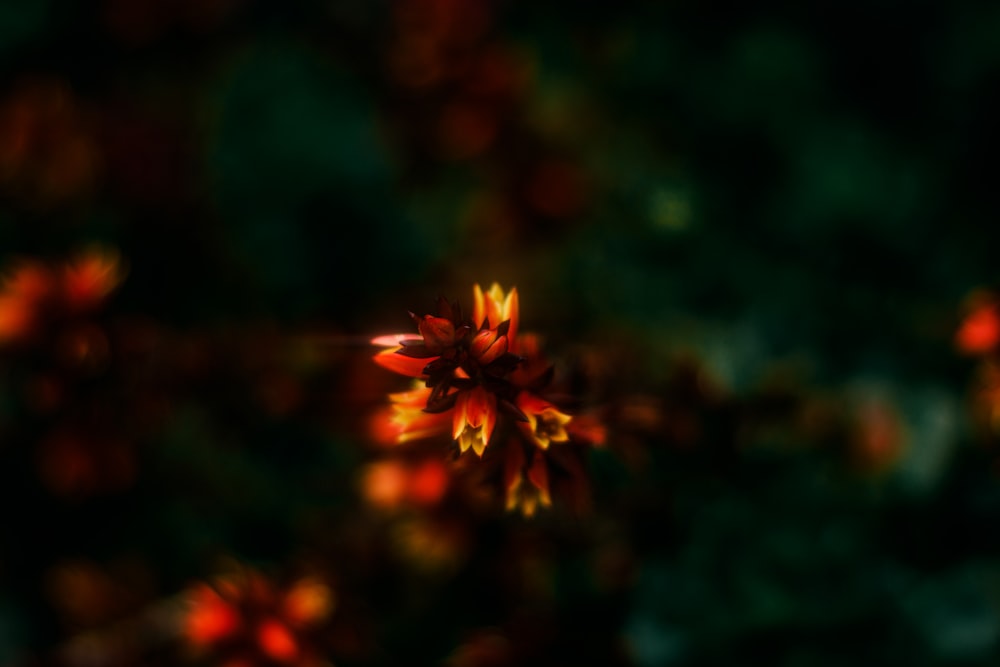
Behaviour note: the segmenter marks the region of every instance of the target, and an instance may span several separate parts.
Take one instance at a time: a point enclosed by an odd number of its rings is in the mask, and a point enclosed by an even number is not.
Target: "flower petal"
[[[491,412],[490,397],[491,397],[483,387],[478,386],[467,393],[466,410],[465,418],[470,426],[477,427],[483,425],[487,415]]]
[[[480,328],[486,315],[484,294],[479,284],[477,282],[473,288],[474,305],[473,314],[473,325]]]
[[[492,394],[488,394],[482,428],[483,434],[483,448],[487,445],[493,433],[496,423],[497,417],[496,396]]]
[[[481,428],[476,429],[475,438],[472,442],[472,446],[475,453],[481,458],[488,443],[488,439],[482,426]]]
[[[469,392],[460,392],[456,401],[454,409],[452,434],[453,439],[459,439],[465,430],[467,423],[467,419],[466,415],[469,396]]]
[[[373,360],[381,366],[391,371],[410,377],[421,377],[423,374],[423,369],[427,365],[429,360],[426,358],[415,358],[402,355],[396,353],[399,347],[384,350],[373,356]]]
[[[519,297],[516,287],[512,287],[504,303],[504,319],[511,321],[507,335],[510,342],[510,350],[517,353],[517,341],[516,336],[518,328],[519,318]]]

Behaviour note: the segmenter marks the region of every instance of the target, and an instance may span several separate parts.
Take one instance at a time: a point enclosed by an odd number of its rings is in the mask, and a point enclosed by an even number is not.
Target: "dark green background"
[[[198,24],[195,0],[130,3],[138,23],[114,23],[114,3],[4,0],[0,7],[0,98],[9,102],[35,81],[54,82],[68,91],[103,160],[92,186],[64,197],[42,197],[11,177],[0,185],[0,257],[58,261],[95,240],[118,248],[128,264],[128,278],[97,318],[113,340],[112,364],[99,377],[65,379],[71,398],[57,414],[31,415],[22,395],[38,374],[61,374],[44,346],[1,351],[0,663],[42,664],[80,629],[62,620],[44,581],[51,568],[74,558],[107,565],[125,556],[142,564],[152,583],[123,617],[210,574],[219,552],[279,571],[304,553],[336,572],[354,606],[369,647],[335,664],[438,664],[479,628],[500,627],[524,664],[736,665],[991,665],[1000,647],[1000,487],[990,446],[978,442],[967,399],[975,368],[951,346],[964,295],[995,280],[998,208],[995,162],[1000,111],[1000,5],[983,2],[605,2],[488,2],[485,32],[444,60],[458,71],[487,47],[513,54],[525,82],[504,96],[470,93],[476,78],[459,74],[416,89],[394,76],[391,61],[401,33],[398,2],[215,2],[219,14]],[[359,512],[355,476],[372,453],[360,414],[397,386],[368,363],[359,339],[409,327],[406,310],[427,311],[439,293],[468,302],[473,281],[519,286],[523,328],[540,332],[587,402],[607,421],[609,448],[590,457],[595,509],[582,519],[559,507],[529,523],[512,516],[462,517],[472,547],[456,569],[430,576],[393,559],[386,522]],[[97,424],[121,435],[135,450],[137,471],[130,485],[64,497],[38,480],[36,447],[54,428],[93,430]],[[874,471],[853,460],[857,407],[874,401],[899,417],[904,445],[899,458]],[[470,95],[498,120],[496,141],[472,157],[449,157],[438,136],[445,108]],[[532,173],[550,161],[572,166],[578,204],[554,215],[531,204]],[[293,378],[305,397],[290,415],[267,415],[253,401],[270,375]],[[507,222],[469,221],[470,200],[486,196],[513,211]],[[164,400],[168,414],[152,429],[129,420],[144,396]],[[832,406],[829,427],[810,429],[805,414],[816,404]],[[655,425],[644,429],[628,406],[653,405]],[[202,351],[191,369],[178,369],[181,348]],[[156,342],[128,345],[141,330]]]

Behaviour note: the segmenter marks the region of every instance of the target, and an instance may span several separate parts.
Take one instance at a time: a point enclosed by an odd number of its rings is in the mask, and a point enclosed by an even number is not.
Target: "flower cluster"
[[[123,281],[125,270],[117,251],[94,246],[86,249],[64,264],[52,266],[35,260],[25,260],[6,270],[0,281],[0,346],[28,342],[41,325],[52,320],[64,321],[93,310]]]
[[[542,358],[536,336],[519,334],[519,297],[515,287],[506,293],[496,282],[485,293],[478,284],[473,287],[474,305],[471,318],[465,317],[460,305],[440,298],[436,315],[410,315],[419,333],[382,336],[371,341],[385,348],[373,358],[378,364],[390,370],[417,380],[411,390],[390,395],[396,441],[402,443],[450,433],[461,455],[471,450],[482,459],[488,450],[499,450],[503,463],[503,479],[507,509],[520,509],[525,516],[533,515],[538,507],[552,505],[549,473],[553,465],[578,473],[578,466],[557,464],[566,458],[554,452],[555,446],[587,440],[583,437],[574,438],[574,419],[544,396],[554,377],[554,368]]]
[[[299,578],[286,587],[280,587],[251,568],[242,568],[234,574],[218,578],[213,584],[199,583],[191,587],[185,596],[187,604],[181,619],[181,631],[186,644],[196,656],[213,658],[213,664],[249,666],[278,664],[323,665],[314,634],[324,625],[336,606],[336,599],[328,584],[320,578],[309,576]]]

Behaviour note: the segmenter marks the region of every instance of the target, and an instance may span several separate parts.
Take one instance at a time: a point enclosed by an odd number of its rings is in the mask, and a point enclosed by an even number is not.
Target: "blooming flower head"
[[[374,361],[384,368],[415,379],[415,386],[409,391],[390,394],[392,414],[386,427],[377,431],[393,433],[398,444],[449,433],[460,456],[472,449],[476,457],[502,461],[505,508],[531,517],[538,508],[553,505],[548,479],[551,469],[562,479],[579,477],[574,465],[580,454],[574,451],[582,444],[595,444],[587,439],[577,439],[574,417],[560,409],[547,395],[548,385],[553,381],[554,370],[540,354],[538,338],[519,333],[519,297],[516,287],[506,291],[496,282],[486,291],[474,285],[472,318],[465,316],[460,305],[439,298],[436,313],[424,315],[409,314],[418,332],[377,337],[371,342],[385,348],[374,356]],[[449,468],[453,474],[468,474],[471,466],[456,463]],[[384,486],[396,496],[404,493],[404,484]],[[562,450],[552,457],[553,449]]]
[[[516,288],[505,294],[498,284],[494,284],[486,294],[477,284],[474,289],[475,308],[471,320],[464,318],[460,305],[439,299],[437,315],[411,316],[420,335],[404,334],[378,337],[371,342],[386,347],[374,357],[375,362],[392,371],[422,380],[425,387],[392,398],[400,428],[399,442],[418,437],[430,427],[440,427],[441,421],[427,415],[451,414],[452,436],[462,453],[471,449],[481,457],[490,443],[501,408],[526,420],[514,403],[518,390],[509,380],[510,374],[523,360],[511,351],[518,318],[518,300]]]

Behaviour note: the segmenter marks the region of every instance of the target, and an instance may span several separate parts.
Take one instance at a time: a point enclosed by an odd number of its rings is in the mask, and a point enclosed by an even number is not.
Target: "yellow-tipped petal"
[[[460,449],[460,453],[466,452],[470,447],[481,457],[487,443],[483,439],[482,428],[467,426],[463,431],[458,438]]]
[[[460,439],[466,429],[467,423],[467,419],[466,415],[467,409],[468,395],[465,391],[458,395],[454,409],[452,433],[453,433],[453,439]],[[463,453],[467,447],[462,449]]]
[[[484,294],[479,284],[475,283],[473,290],[474,294],[473,325],[476,327],[480,327],[486,314]],[[490,323],[494,326],[500,323]]]
[[[526,391],[522,391],[515,399],[517,405],[527,417],[528,422],[520,425],[522,430],[542,449],[547,449],[551,442],[567,442],[570,438],[565,426],[572,421],[572,417],[559,411],[551,404]]]
[[[507,335],[509,342],[512,351],[516,352],[517,341],[516,336],[518,328],[519,318],[519,299],[516,287],[512,287],[504,303],[504,311],[505,319],[509,319],[510,323]]]

